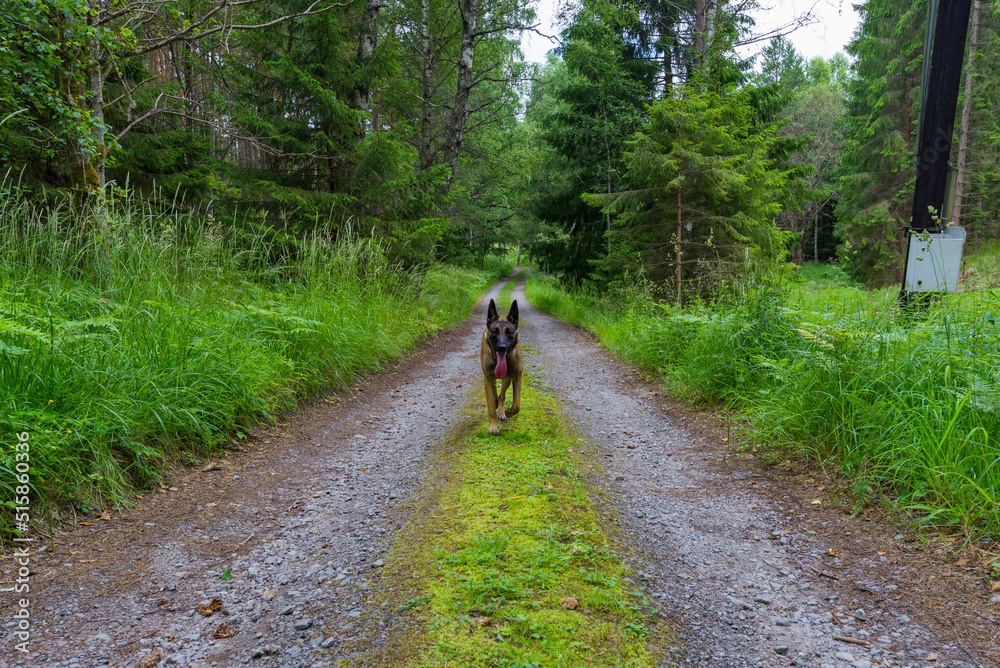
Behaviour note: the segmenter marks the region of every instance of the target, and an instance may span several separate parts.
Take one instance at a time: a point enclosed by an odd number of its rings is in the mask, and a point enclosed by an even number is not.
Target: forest
[[[426,335],[462,320],[484,287],[519,263],[538,267],[528,293],[569,319],[596,313],[600,335],[685,397],[745,412],[756,437],[842,463],[862,496],[903,495],[913,509],[952,508],[946,522],[997,529],[997,340],[989,280],[1000,233],[1000,4],[975,0],[953,150],[955,193],[950,219],[969,230],[969,261],[981,263],[963,299],[932,304],[923,321],[896,312],[891,294],[900,280],[912,197],[928,16],[927,1],[868,0],[858,5],[861,21],[845,53],[806,61],[786,37],[807,15],[772,33],[757,30],[755,0],[585,0],[560,7],[560,31],[544,64],[525,62],[520,37],[540,30],[531,0],[7,0],[0,7],[0,393],[9,409],[1,419],[5,434],[34,430],[39,495],[88,507],[121,500],[158,479],[163,461],[203,456],[259,420],[272,420],[297,402],[395,359]],[[904,435],[884,431],[885,400],[912,429]],[[421,324],[416,331],[397,315],[401,300]],[[735,352],[725,362],[708,358],[723,343]],[[907,449],[928,443],[927,462]],[[0,466],[13,470],[13,452],[0,455]]]

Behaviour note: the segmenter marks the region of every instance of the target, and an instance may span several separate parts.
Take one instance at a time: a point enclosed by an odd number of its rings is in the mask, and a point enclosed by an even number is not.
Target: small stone
[[[753,598],[754,601],[761,604],[768,605],[772,602],[772,599],[763,595],[759,595]]]
[[[155,668],[163,656],[160,651],[155,651],[139,659],[138,668]]]
[[[906,615],[905,614],[901,614],[896,617],[897,624],[898,622],[901,626],[910,622],[910,618]]]
[[[570,610],[574,609],[578,607],[578,600],[574,597],[566,597],[560,600],[560,604],[562,608]]]
[[[845,661],[849,663],[853,663],[855,659],[851,653],[843,651],[840,651],[835,653],[835,658],[841,661]]]
[[[313,621],[310,617],[297,620],[294,624],[294,628],[299,631],[303,631],[309,628],[313,625]]]
[[[636,511],[636,513],[635,513],[637,518],[642,518],[644,517],[644,513],[641,511]]]
[[[321,648],[326,649],[333,645],[336,641],[336,638],[331,636],[322,641],[320,645]]]
[[[774,648],[775,653],[779,654],[780,655],[787,655],[789,651],[789,647],[785,646],[778,646]]]
[[[932,662],[937,661],[939,657],[938,656],[937,654],[932,652],[927,655],[926,660],[930,662]]]
[[[102,632],[95,635],[95,640],[106,643],[110,643],[112,639],[110,635],[106,633]]]
[[[384,561],[380,559],[376,560],[372,563],[372,568],[379,568],[384,566]]]
[[[625,480],[625,476],[623,475],[616,475],[615,478],[616,481],[623,481]]]
[[[854,617],[860,621],[867,621],[867,615],[864,609],[857,609],[854,613]]]
[[[856,660],[851,664],[852,668],[872,668],[871,662],[867,659],[862,658]]]
[[[287,615],[291,615],[294,611],[294,606],[290,605],[280,611],[280,615],[287,616]]]

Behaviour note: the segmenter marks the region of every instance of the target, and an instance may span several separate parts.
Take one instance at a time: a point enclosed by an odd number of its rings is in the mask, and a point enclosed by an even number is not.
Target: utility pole
[[[942,227],[949,170],[949,163],[972,0],[940,0],[936,18],[932,17],[934,32],[929,72],[925,81],[917,148],[916,179],[911,222],[908,232],[907,255],[901,299],[908,302],[912,293],[940,291],[946,283],[950,289],[951,262],[930,252],[933,243],[935,252],[948,248],[949,244],[957,244],[957,259],[954,270],[956,280],[961,257],[961,247],[964,242],[964,230]],[[935,233],[929,241],[926,234],[917,237],[917,233]]]

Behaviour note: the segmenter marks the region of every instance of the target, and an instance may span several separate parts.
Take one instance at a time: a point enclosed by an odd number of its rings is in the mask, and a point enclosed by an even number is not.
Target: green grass
[[[1000,293],[988,290],[949,296],[912,315],[896,308],[896,290],[862,291],[833,269],[808,268],[802,280],[738,284],[713,305],[701,303],[680,309],[659,304],[640,294],[614,300],[561,291],[551,278],[533,275],[527,286],[528,297],[535,306],[593,329],[606,347],[626,359],[662,375],[668,390],[691,401],[703,401],[741,411],[750,419],[752,442],[761,442],[835,466],[850,478],[858,504],[882,496],[926,525],[961,527],[971,536],[1000,535],[1000,332],[994,315],[1000,306]]]
[[[392,665],[461,668],[488,666],[515,668],[538,666],[575,668],[603,666],[632,667],[661,665],[653,657],[669,640],[638,589],[626,579],[630,574],[600,522],[584,478],[586,461],[580,441],[567,431],[555,396],[532,388],[533,378],[526,377],[523,412],[501,427],[500,436],[488,435],[484,412],[443,447],[433,468],[440,475],[426,486],[435,491],[421,502],[414,515],[417,519],[389,556],[380,589],[403,615],[388,635],[394,640],[385,656],[375,657],[363,652],[350,666],[386,662]]]
[[[344,238],[335,242],[321,236],[277,241],[271,232],[237,235],[193,218],[169,219],[126,204],[84,216],[62,210],[38,211],[13,198],[0,199],[0,406],[0,503],[11,505],[16,433],[29,433],[36,516],[45,504],[54,511],[71,503],[80,510],[123,501],[131,490],[151,487],[169,463],[198,460],[257,423],[273,420],[303,399],[347,384],[361,372],[375,370],[408,351],[430,333],[461,321],[506,264],[496,262],[493,271],[469,271],[435,264],[425,271],[407,271],[389,262],[383,249],[369,240]]]

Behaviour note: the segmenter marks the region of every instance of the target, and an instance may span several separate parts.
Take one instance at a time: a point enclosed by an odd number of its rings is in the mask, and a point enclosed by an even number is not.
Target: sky
[[[796,30],[787,36],[806,61],[817,56],[828,58],[841,51],[850,40],[859,18],[853,7],[853,0],[762,0],[763,8],[755,13],[758,31],[763,33],[791,22],[793,18],[808,12],[815,17],[816,23]],[[548,50],[555,47],[555,43],[533,33],[525,33],[522,39],[522,46],[527,60],[542,63]],[[549,35],[558,35],[560,28],[555,25],[558,0],[539,0],[536,10],[540,31]],[[760,43],[753,46],[748,55],[752,55],[766,44]]]

